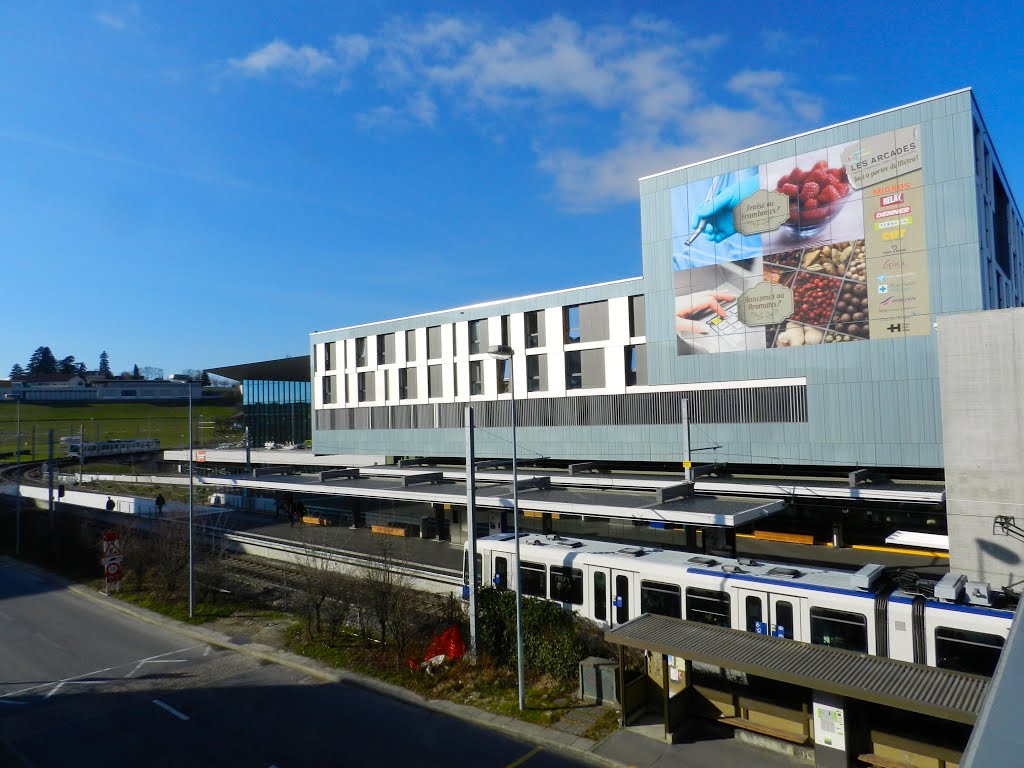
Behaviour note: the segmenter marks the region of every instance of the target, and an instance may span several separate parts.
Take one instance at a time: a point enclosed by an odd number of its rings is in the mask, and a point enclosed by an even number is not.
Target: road
[[[203,766],[261,768],[303,766],[459,765],[552,768],[588,763],[350,684],[322,683],[301,672],[191,640],[167,628],[151,625],[71,592],[8,559],[0,557],[0,764],[37,768],[48,766]]]

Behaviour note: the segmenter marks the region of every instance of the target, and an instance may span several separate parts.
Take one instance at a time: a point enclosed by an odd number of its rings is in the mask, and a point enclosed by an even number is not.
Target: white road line
[[[183,721],[187,721],[191,718],[167,704],[157,699],[151,701],[156,705]]]
[[[184,659],[154,659],[152,660],[147,660],[141,661],[129,672],[125,676],[125,678],[131,677],[134,673],[140,669],[142,665],[147,664],[172,663],[185,663],[188,661]]]
[[[44,698],[48,699],[55,694],[65,685],[78,685],[101,684],[105,681],[87,680],[68,680],[66,681],[62,681],[57,683],[52,690],[48,692]]]

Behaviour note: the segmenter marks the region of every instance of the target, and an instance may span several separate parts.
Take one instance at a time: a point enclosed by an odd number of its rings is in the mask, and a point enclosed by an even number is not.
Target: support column
[[[443,541],[445,538],[444,532],[445,528],[445,518],[444,505],[440,503],[433,503],[432,506],[434,517],[436,533],[436,540]]]
[[[667,654],[661,654],[662,672],[663,713],[664,723],[664,740],[671,744],[670,715],[670,676],[668,658]]]
[[[363,512],[361,500],[357,497],[350,498],[350,507],[352,514],[353,523],[352,527],[357,528],[365,527],[365,513]]]
[[[848,733],[847,702],[844,697],[817,691],[812,693],[812,711],[813,719],[815,764],[816,768],[853,768],[858,764],[850,747],[852,733]]]

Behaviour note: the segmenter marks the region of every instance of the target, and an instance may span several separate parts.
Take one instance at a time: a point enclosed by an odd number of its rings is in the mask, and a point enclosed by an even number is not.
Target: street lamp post
[[[516,588],[515,594],[516,616],[518,693],[518,705],[521,712],[525,709],[525,683],[522,612],[521,571],[518,494],[517,442],[516,429],[516,412],[514,376],[514,350],[509,345],[493,345],[488,350],[489,354],[500,360],[509,360],[509,373],[511,404],[512,438],[512,474],[513,496],[513,515],[515,546],[515,566]]]
[[[16,519],[15,542],[15,556],[20,556],[21,552],[21,490],[20,486],[21,478],[21,459],[20,403],[23,397],[21,393],[16,394],[12,393],[7,393],[4,398],[16,400],[16,418],[17,422],[16,431],[16,446],[15,450],[16,460]]]
[[[193,528],[193,490],[194,486],[193,463],[194,456],[193,445],[193,417],[192,408],[193,404],[192,387],[192,379],[190,377],[186,383],[188,390],[189,445],[189,474],[188,519],[189,553],[189,617],[194,618],[194,570],[193,547],[194,543]]]

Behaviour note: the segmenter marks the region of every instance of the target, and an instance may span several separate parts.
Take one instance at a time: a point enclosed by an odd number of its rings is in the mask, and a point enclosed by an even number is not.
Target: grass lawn
[[[98,403],[36,404],[22,403],[20,407],[22,450],[34,453],[22,455],[23,460],[46,458],[48,431],[53,428],[55,443],[62,437],[84,435],[87,442],[115,439],[159,438],[163,449],[186,447],[188,443],[188,403]],[[241,422],[241,405],[193,403],[194,443],[199,447],[227,442],[239,442],[244,431],[231,425]],[[0,453],[14,452],[17,432],[17,403],[0,399]],[[55,445],[55,456],[62,457],[67,453],[65,446]],[[6,463],[15,461],[12,457],[0,461]]]

